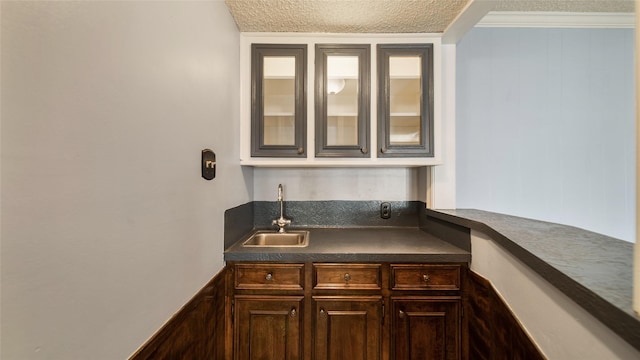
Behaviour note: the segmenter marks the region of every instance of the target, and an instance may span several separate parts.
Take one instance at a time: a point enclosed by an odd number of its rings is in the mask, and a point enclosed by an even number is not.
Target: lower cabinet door
[[[303,318],[302,314],[303,296],[271,296],[235,295],[234,358],[238,360],[293,360],[302,358],[302,339],[301,332]]]
[[[314,311],[313,337],[314,341],[313,348],[314,354],[313,359],[318,360],[380,360],[381,344],[382,312],[382,298],[378,296],[347,296],[343,297],[331,296],[321,297],[313,297]]]
[[[394,297],[392,301],[392,329],[391,333],[392,339],[392,360],[414,360],[421,359],[456,360],[461,358],[460,297]]]

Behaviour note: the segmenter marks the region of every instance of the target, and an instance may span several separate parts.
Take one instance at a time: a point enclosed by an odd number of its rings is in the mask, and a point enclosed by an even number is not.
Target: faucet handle
[[[278,232],[282,232],[281,233],[285,232],[285,226],[286,226],[292,223],[290,219],[286,219],[282,217],[279,217],[281,218],[272,221],[272,224],[278,226]]]

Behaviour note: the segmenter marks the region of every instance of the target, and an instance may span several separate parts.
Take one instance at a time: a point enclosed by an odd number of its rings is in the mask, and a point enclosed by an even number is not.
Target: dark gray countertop
[[[227,249],[224,253],[224,260],[229,261],[296,261],[339,262],[469,262],[471,258],[470,253],[417,228],[411,227],[364,227],[360,228],[304,228],[310,231],[310,241],[307,247],[294,248],[242,247],[243,239],[238,241]]]
[[[426,215],[485,233],[584,308],[634,346],[640,349],[640,319],[632,309],[633,248],[634,244],[574,227],[484,211],[467,209],[454,210],[427,210]]]

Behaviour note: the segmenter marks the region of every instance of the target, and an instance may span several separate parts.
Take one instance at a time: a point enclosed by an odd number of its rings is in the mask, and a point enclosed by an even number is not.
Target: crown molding
[[[474,26],[479,27],[515,27],[538,28],[635,28],[635,17],[634,13],[585,13],[563,12],[513,12],[491,11]]]

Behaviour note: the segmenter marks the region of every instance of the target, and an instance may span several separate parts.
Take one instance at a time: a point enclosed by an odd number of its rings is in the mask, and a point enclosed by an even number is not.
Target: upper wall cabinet
[[[442,163],[441,124],[441,63],[440,38],[435,35],[389,35],[365,36],[345,35],[241,34],[240,115],[241,153],[241,165],[277,167],[382,167],[400,166],[404,167],[437,165]]]
[[[280,45],[252,44],[251,92],[251,156],[262,157],[305,157],[306,148],[306,55],[307,45]]]
[[[334,45],[318,44],[315,48],[315,80],[316,84],[315,99],[316,157],[370,157],[370,126],[370,45]]]
[[[378,156],[382,157],[433,156],[433,57],[432,44],[385,44],[377,46],[378,88],[378,138],[379,152]]]

